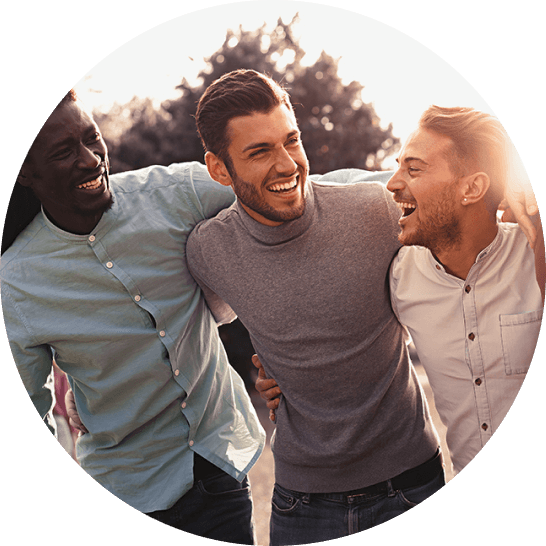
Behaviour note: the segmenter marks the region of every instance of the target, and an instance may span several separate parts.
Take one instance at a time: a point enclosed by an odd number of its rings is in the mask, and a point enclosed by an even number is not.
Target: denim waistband
[[[429,482],[433,479],[441,472],[443,472],[443,457],[439,448],[434,456],[425,462],[418,466],[408,470],[390,479],[368,486],[358,489],[346,492],[334,493],[314,493],[308,494],[302,493],[297,496],[307,496],[313,498],[319,498],[345,502],[351,502],[352,499],[359,497],[371,497],[383,494],[389,494],[395,491],[421,486]]]

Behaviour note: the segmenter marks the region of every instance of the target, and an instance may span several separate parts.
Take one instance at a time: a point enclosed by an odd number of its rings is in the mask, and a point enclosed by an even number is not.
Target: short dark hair
[[[75,89],[70,89],[57,105],[53,111],[52,113],[56,111],[59,108],[67,103],[72,102],[76,102],[78,99]]]
[[[9,201],[3,232],[1,248],[2,255],[13,243],[17,237],[31,222],[41,209],[41,203],[30,188],[22,185],[16,182]],[[61,107],[70,102],[74,102],[78,99],[75,91],[71,89],[56,106],[49,117]],[[24,164],[30,162],[30,149],[25,159]]]
[[[293,110],[287,91],[271,78],[254,70],[240,69],[228,73],[216,80],[207,88],[199,101],[195,118],[198,132],[205,151],[213,153],[225,162],[230,160],[227,150],[230,142],[227,127],[230,120],[236,117],[247,116],[256,113],[267,113],[277,106],[284,105],[291,111]]]

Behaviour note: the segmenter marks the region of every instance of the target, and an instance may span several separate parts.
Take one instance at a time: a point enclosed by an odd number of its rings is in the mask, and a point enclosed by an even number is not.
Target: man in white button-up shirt
[[[422,115],[418,128],[405,143],[398,160],[399,168],[387,185],[402,210],[400,240],[404,245],[393,262],[390,275],[392,306],[400,321],[409,330],[433,391],[437,409],[447,429],[447,442],[455,472],[459,471],[476,455],[500,424],[515,398],[524,379],[536,345],[542,316],[544,281],[544,246],[540,221],[537,228],[538,240],[532,249],[518,224],[497,222],[496,212],[506,186],[514,177],[515,154],[511,153],[508,137],[499,122],[492,116],[466,108],[447,108],[431,107]]]

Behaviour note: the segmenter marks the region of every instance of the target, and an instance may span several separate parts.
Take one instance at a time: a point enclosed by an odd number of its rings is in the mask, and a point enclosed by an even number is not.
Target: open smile
[[[405,218],[409,216],[415,212],[417,205],[416,203],[401,201],[396,201],[396,203],[398,207],[402,212],[402,218]]]
[[[281,183],[273,184],[266,189],[269,191],[275,193],[281,194],[288,193],[296,189],[298,185],[299,177],[296,177],[294,180],[286,182]]]
[[[96,178],[85,182],[75,187],[78,189],[86,191],[92,191],[97,190],[105,185],[104,176],[104,172]]]

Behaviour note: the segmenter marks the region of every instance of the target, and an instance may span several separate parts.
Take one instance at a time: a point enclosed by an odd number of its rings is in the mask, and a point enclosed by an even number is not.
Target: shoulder
[[[525,235],[518,223],[504,222],[498,222],[498,228],[502,233],[502,245],[513,244],[521,244],[522,242],[527,240]]]
[[[204,245],[210,245],[216,241],[221,247],[223,237],[232,237],[240,222],[238,212],[234,203],[231,206],[219,211],[214,217],[202,220],[195,226],[190,235],[188,241],[188,247],[194,247]]]
[[[21,261],[28,257],[32,257],[40,254],[44,243],[44,238],[48,236],[49,232],[45,226],[42,215],[40,212],[32,221],[18,236],[11,246],[5,252],[2,256],[0,262],[0,268],[2,280],[5,280],[8,272]]]
[[[419,275],[422,269],[429,267],[431,258],[431,253],[427,248],[419,246],[402,246],[397,253],[393,260],[390,271],[391,275],[391,280],[400,281],[413,275]]]
[[[534,260],[534,251],[530,246],[526,236],[518,224],[505,222],[498,222],[499,236],[499,244],[494,253],[496,260],[517,262],[529,258]]]
[[[168,166],[154,165],[137,170],[118,173],[111,176],[111,182],[114,186],[117,192],[126,193],[145,191],[152,191],[156,189],[179,185],[191,187],[196,179],[210,180],[204,166],[196,162],[190,163],[181,163],[173,164]]]
[[[113,187],[115,194],[123,199],[144,199],[143,203],[149,206],[156,202],[160,204],[163,209],[183,210],[192,214],[197,221],[214,216],[221,210],[233,203],[235,198],[231,189],[220,185],[210,177],[205,166],[197,162],[171,164],[167,167],[157,165],[144,168],[139,170],[116,174],[111,177]]]
[[[391,171],[366,171],[359,169],[340,169],[320,176],[314,175],[310,177],[314,186],[319,190],[336,192],[343,196],[352,193],[371,199],[376,198],[388,203],[394,205],[390,192],[386,189],[386,184],[393,174]]]
[[[329,173],[318,180],[312,180],[313,189],[317,203],[323,202],[337,213],[343,213],[343,217],[347,220],[357,221],[359,219],[366,224],[367,229],[371,229],[375,234],[385,231],[384,236],[397,242],[399,230],[398,221],[401,213],[392,197],[391,192],[387,190],[385,183],[393,174],[389,172],[372,173],[355,169],[346,169]]]
[[[311,182],[315,195],[321,196],[326,195],[329,199],[333,199],[337,197],[341,200],[349,201],[356,199],[359,204],[368,204],[371,206],[395,206],[394,202],[391,197],[390,193],[386,188],[384,183],[379,176],[371,177],[372,173],[360,174],[365,172],[354,169],[346,169],[339,171],[335,171],[319,178],[312,177]]]
[[[237,208],[234,204],[218,212],[217,216],[203,220],[197,224],[190,235],[189,241],[193,241],[194,243],[203,244],[221,240],[225,236],[232,236],[238,228],[240,221]]]
[[[367,183],[374,182],[385,185],[392,176],[393,172],[391,171],[367,171],[360,169],[341,169],[321,175],[315,175],[311,176],[311,180],[327,184],[343,185],[344,184],[355,184],[367,182]]]

